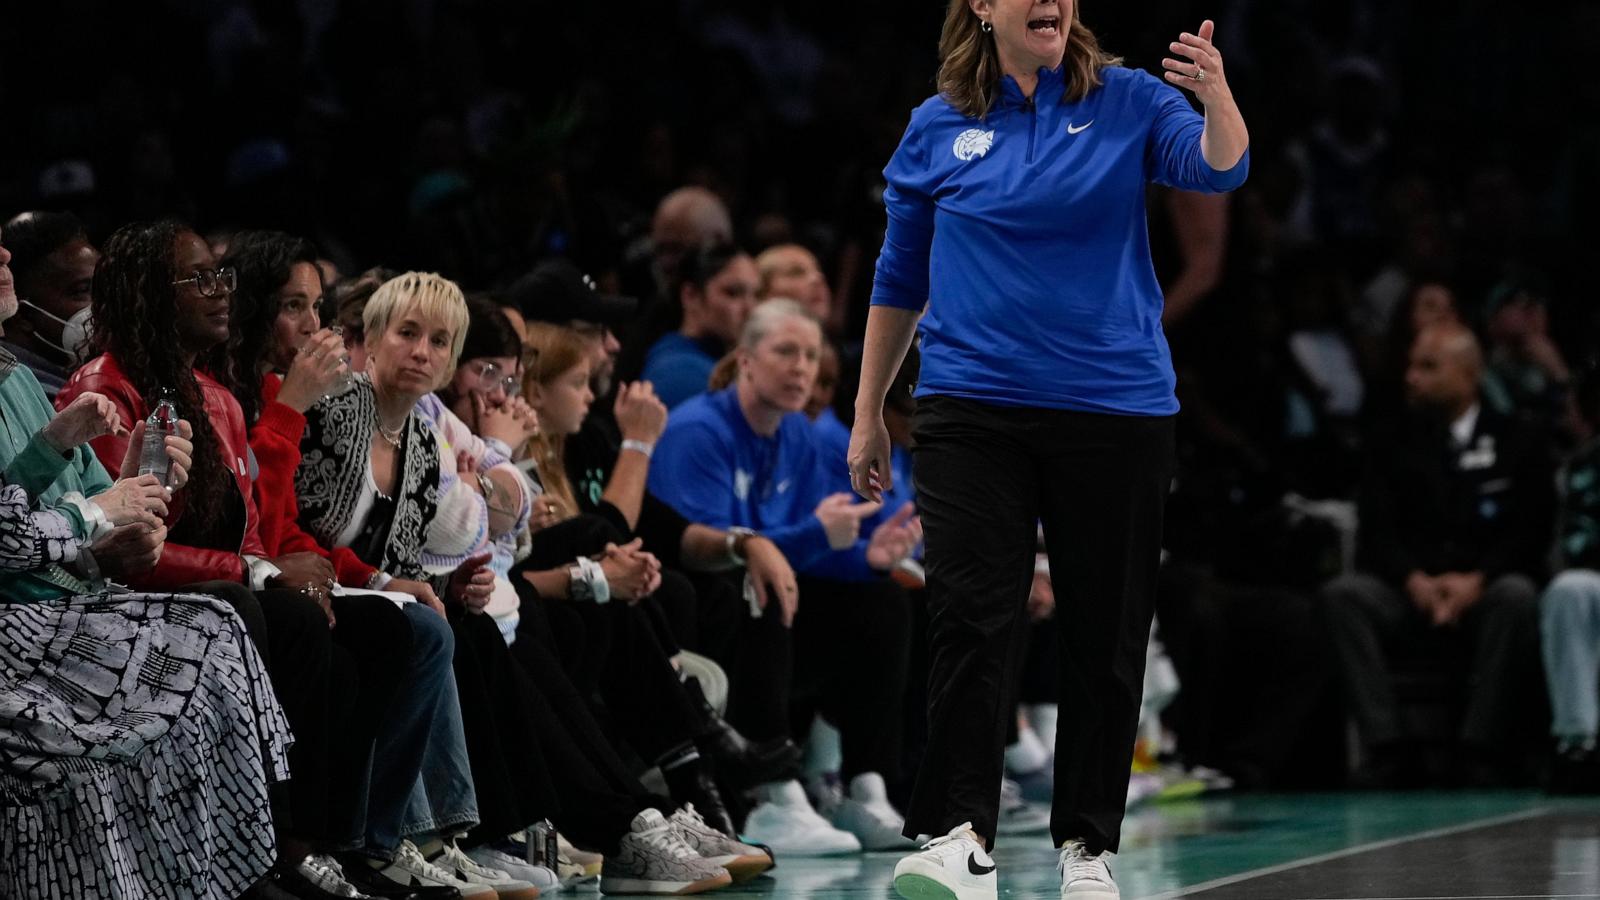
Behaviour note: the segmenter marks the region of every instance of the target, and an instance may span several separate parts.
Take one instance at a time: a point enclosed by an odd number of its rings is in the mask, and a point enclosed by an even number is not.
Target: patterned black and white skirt
[[[235,898],[265,873],[275,854],[268,784],[286,779],[290,730],[243,624],[225,603],[199,595],[95,594],[38,604],[0,604],[0,898]]]

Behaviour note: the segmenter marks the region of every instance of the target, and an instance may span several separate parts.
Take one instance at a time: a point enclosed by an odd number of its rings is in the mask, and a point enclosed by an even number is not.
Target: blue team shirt
[[[706,392],[709,379],[718,361],[702,344],[677,332],[670,332],[656,341],[647,352],[640,379],[651,382],[656,394],[670,410],[689,398]]]
[[[1103,71],[1104,84],[1076,103],[1062,103],[1066,84],[1060,69],[1041,69],[1034,101],[1025,100],[1013,79],[1002,78],[1002,95],[985,119],[967,118],[937,95],[919,106],[885,171],[887,226],[871,303],[922,311],[921,375],[917,396],[949,395],[998,404],[1135,415],[1168,415],[1177,411],[1170,354],[1160,323],[1164,300],[1153,269],[1145,215],[1145,185],[1152,181],[1188,191],[1221,192],[1240,187],[1248,172],[1249,152],[1229,171],[1212,170],[1200,152],[1204,121],[1177,89],[1142,71],[1111,67]]]
[[[813,435],[810,421],[800,412],[784,417],[776,434],[767,438],[752,431],[739,405],[735,386],[717,392],[693,397],[674,410],[653,452],[649,478],[652,493],[690,520],[718,528],[741,526],[754,529],[773,541],[796,571],[818,577],[857,581],[882,577],[865,562],[866,538],[846,550],[832,551],[814,510],[834,483],[819,467],[824,463]]]

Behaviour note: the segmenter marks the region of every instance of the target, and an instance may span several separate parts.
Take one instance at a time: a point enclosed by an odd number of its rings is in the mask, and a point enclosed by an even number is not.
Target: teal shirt
[[[63,499],[72,492],[90,498],[112,487],[112,479],[86,444],[64,454],[54,450],[42,437],[42,430],[55,414],[33,372],[17,364],[15,358],[0,348],[0,481],[22,487],[37,510],[50,510],[65,516],[78,540],[87,540],[90,527],[74,504]],[[89,586],[59,566],[51,565],[42,569],[23,573],[0,572],[0,601],[33,602],[88,591]]]

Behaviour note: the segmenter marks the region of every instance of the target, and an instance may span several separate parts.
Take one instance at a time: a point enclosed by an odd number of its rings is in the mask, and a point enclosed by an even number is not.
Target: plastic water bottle
[[[170,458],[167,453],[165,438],[178,433],[179,414],[176,407],[174,391],[163,387],[158,393],[157,400],[145,421],[145,428],[138,472],[141,476],[148,474],[156,475],[163,486],[170,486]]]

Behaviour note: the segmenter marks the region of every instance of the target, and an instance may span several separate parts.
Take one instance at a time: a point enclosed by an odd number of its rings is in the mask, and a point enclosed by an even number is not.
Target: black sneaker
[[[1571,747],[1559,749],[1552,756],[1547,790],[1550,794],[1563,795],[1591,795],[1600,794],[1600,749],[1594,748]]]

